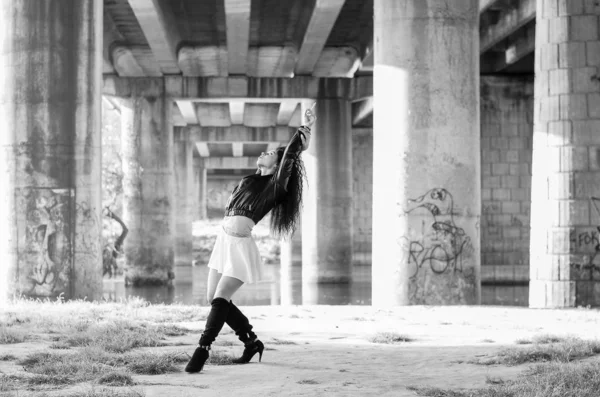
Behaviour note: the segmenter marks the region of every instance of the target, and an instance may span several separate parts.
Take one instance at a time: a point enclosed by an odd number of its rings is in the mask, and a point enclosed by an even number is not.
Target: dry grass
[[[486,389],[472,390],[452,390],[435,388],[409,387],[409,389],[415,391],[417,395],[429,397],[597,397],[600,389],[600,363],[555,363],[540,364],[533,367],[514,381],[503,381]]]
[[[600,354],[600,341],[587,341],[572,337],[560,338],[545,336],[534,340],[531,345],[526,345],[522,347],[511,348],[500,351],[496,357],[470,361],[470,363],[485,365],[491,365],[500,364],[512,366],[528,363],[549,362],[558,362],[567,363],[575,360]]]
[[[373,343],[386,344],[391,344],[407,342],[411,342],[415,340],[415,339],[407,336],[392,332],[380,332],[369,338],[369,341]]]

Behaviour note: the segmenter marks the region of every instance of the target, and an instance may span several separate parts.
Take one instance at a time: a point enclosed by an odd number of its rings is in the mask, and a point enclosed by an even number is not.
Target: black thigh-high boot
[[[214,298],[211,303],[211,309],[207,318],[205,328],[199,341],[199,347],[197,347],[191,359],[184,370],[187,372],[200,372],[209,356],[210,347],[220,332],[228,316],[230,309],[230,302],[223,298]]]
[[[252,326],[249,322],[248,318],[230,301],[230,310],[226,322],[235,332],[239,339],[239,340],[243,342],[245,346],[242,356],[232,361],[239,364],[249,362],[256,353],[259,353],[259,361],[261,361],[264,348],[263,343],[259,340],[254,332],[252,332]]]

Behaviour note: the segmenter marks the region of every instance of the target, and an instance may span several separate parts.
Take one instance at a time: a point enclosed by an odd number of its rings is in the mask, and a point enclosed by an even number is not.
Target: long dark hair
[[[278,202],[272,210],[271,215],[270,228],[273,235],[279,237],[291,237],[297,229],[300,219],[302,204],[303,189],[306,177],[305,168],[300,153],[294,154],[289,152],[288,157],[293,163],[291,174],[288,181],[287,188],[287,193],[284,199]],[[281,162],[286,147],[278,147],[277,151],[279,167],[284,166]]]

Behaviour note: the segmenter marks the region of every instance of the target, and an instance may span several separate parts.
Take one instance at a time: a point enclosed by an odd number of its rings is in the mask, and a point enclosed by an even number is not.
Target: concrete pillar
[[[200,219],[204,221],[207,217],[207,201],[206,203],[207,176],[204,159],[203,158],[195,157],[193,161],[194,167],[194,173],[193,177],[195,190],[192,203],[193,211],[196,220]]]
[[[352,146],[350,103],[343,99],[319,99],[315,110],[317,120],[313,128],[312,139],[309,149],[303,153],[308,182],[303,199],[304,205],[302,216],[302,274],[303,292],[306,286],[324,283],[347,283],[351,282],[352,248]]]
[[[480,249],[479,222],[481,209],[480,190],[478,0],[410,0],[404,1],[382,0],[374,2],[374,43],[374,96],[375,106],[374,119],[372,293],[374,306],[421,304],[477,304],[480,300]]]
[[[123,181],[123,216],[125,224],[129,227],[129,233],[124,245],[125,251],[125,282],[134,286],[150,284],[170,284],[173,277],[174,251],[174,218],[175,204],[173,161],[173,130],[171,122],[171,101],[164,97],[138,97],[122,101],[121,113],[122,121]]]
[[[188,142],[186,129],[179,129],[174,140],[174,165],[176,201],[176,205],[174,213],[175,219],[175,266],[191,266],[193,258],[192,235],[192,208],[194,188],[193,171],[193,148],[192,143]]]
[[[0,2],[0,23],[4,34],[0,42],[1,85],[0,94],[0,179],[0,254],[2,258],[0,280],[0,297],[12,292],[29,296],[54,297],[63,294],[68,298],[99,299],[102,295],[101,223],[101,147],[102,27],[103,4],[101,0],[49,0],[43,1],[11,0]]]
[[[291,238],[280,240],[280,289],[281,305],[291,305],[302,304],[294,299],[294,287],[301,283],[302,263],[302,231],[300,226]]]
[[[532,190],[529,305],[536,308],[555,307],[568,307],[600,304],[600,258],[598,241],[600,183],[600,75],[600,43],[599,28],[600,4],[594,1],[538,0],[536,18],[533,157],[532,162]]]

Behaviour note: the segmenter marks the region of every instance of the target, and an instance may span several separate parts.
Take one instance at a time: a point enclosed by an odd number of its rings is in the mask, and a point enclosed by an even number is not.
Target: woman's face
[[[257,160],[257,166],[262,166],[266,168],[270,168],[276,165],[278,159],[277,152],[276,150],[272,150],[270,151],[261,153]]]

